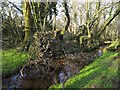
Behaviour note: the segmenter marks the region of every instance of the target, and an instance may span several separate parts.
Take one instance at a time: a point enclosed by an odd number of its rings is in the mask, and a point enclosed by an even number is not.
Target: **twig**
[[[26,65],[23,67],[22,68],[20,71],[21,76],[23,77],[24,75],[23,76],[23,71],[26,66]]]
[[[12,5],[19,11],[23,14],[23,11],[20,9],[13,3],[8,0],[7,1]]]
[[[24,76],[23,71],[24,69],[27,65],[24,65],[20,71],[21,76],[23,77]],[[29,60],[30,62],[30,58],[27,62],[28,62],[28,65],[30,64]]]

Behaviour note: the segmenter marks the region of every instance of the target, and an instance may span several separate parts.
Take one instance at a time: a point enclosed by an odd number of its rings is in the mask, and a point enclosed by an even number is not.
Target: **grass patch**
[[[0,55],[2,56],[2,74],[4,75],[8,75],[18,70],[19,67],[25,64],[29,57],[29,55],[28,54],[24,52],[25,53],[21,52],[17,52],[16,50],[12,49],[8,50],[6,50],[0,51]],[[1,61],[0,63],[1,65]]]
[[[117,86],[118,74],[118,58],[114,58],[118,56],[118,53],[114,52],[113,52],[108,51],[104,53],[101,57],[97,58],[94,62],[87,66],[83,69],[76,75],[73,77],[72,77],[66,81],[64,87],[67,88],[115,88],[119,86]],[[56,85],[50,86],[52,87],[48,89],[55,89],[53,88],[60,89],[62,86],[62,84],[60,84]]]

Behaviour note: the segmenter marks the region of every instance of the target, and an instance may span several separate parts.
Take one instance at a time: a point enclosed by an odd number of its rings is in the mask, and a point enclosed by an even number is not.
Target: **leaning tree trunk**
[[[113,16],[110,16],[104,24],[105,25],[102,25],[99,31],[100,32],[98,32],[96,37],[98,38],[102,35],[100,34],[103,33],[106,29],[106,28],[114,19],[118,14],[119,16],[120,10],[120,8],[118,8],[115,12]]]

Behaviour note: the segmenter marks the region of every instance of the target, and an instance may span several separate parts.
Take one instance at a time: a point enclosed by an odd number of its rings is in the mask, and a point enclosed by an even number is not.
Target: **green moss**
[[[6,50],[0,51],[0,55],[2,55],[2,71],[3,75],[7,75],[12,73],[16,71],[17,71],[17,69],[21,66],[25,64],[29,57],[29,55],[28,54],[24,52],[25,53],[21,52],[17,52],[16,50],[12,49],[8,50]]]
[[[87,66],[83,69],[76,75],[67,80],[64,87],[67,88],[94,88],[92,87],[97,88],[112,88],[116,87],[115,83],[112,82],[112,78],[113,79],[118,77],[118,59],[115,60],[114,57],[115,57],[119,54],[117,53],[108,51],[104,53],[101,57],[97,58],[94,62]],[[59,84],[57,85],[55,85],[51,86],[51,90],[53,88],[59,88],[57,87],[61,88],[61,85]]]

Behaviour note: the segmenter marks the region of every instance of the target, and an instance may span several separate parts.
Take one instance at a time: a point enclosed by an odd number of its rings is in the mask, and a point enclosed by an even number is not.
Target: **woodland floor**
[[[93,62],[93,61],[97,56],[95,52],[88,53],[84,52],[80,52],[82,53],[70,54],[68,54],[67,57],[59,59],[54,60],[52,64],[52,68],[49,69],[51,70],[47,72],[43,75],[42,73],[41,75],[41,70],[38,69],[42,69],[41,68],[39,64],[39,61],[38,63],[36,59],[36,64],[35,62],[34,64],[35,60],[31,61],[33,60],[30,61],[31,64],[25,68],[24,73],[25,75],[26,73],[27,77],[23,78],[20,77],[20,73],[18,71],[18,74],[14,74],[11,76],[3,77],[3,88],[12,87],[29,88],[47,88],[52,85],[55,84],[53,76],[54,77],[58,76],[58,75],[62,69],[63,70],[65,69],[63,68],[67,65],[69,65],[71,69],[71,71],[70,71],[72,76],[73,76],[78,73],[81,69],[92,62]],[[63,67],[61,70],[60,67]],[[65,64],[61,64],[61,62],[63,63]],[[59,83],[59,81],[56,82]]]
[[[40,64],[39,60],[31,60],[29,65],[25,67],[24,72],[23,70],[24,75],[22,78],[19,72],[14,74],[12,74],[12,76],[3,77],[2,84],[3,84],[3,88],[42,88],[47,89],[51,86],[54,88],[59,88],[63,87],[61,85],[63,84],[60,84],[59,85],[58,74],[63,70],[64,72],[66,64],[67,65],[69,65],[71,69],[70,68],[71,77],[67,80],[65,84],[65,88],[78,88],[82,87],[86,88],[93,87],[91,88],[102,87],[100,84],[101,83],[107,83],[104,80],[106,80],[107,80],[108,84],[105,85],[109,85],[105,87],[117,87],[116,85],[116,81],[118,78],[116,75],[116,74],[118,70],[118,56],[117,58],[118,53],[110,52],[104,54],[100,57],[98,57],[96,51],[91,51],[93,52],[84,52],[71,54],[67,54],[67,56],[63,58],[54,60],[52,58],[48,58],[54,62],[52,62],[52,66],[49,68],[43,69],[44,65],[42,64]],[[101,71],[105,72],[103,73],[103,77],[99,76],[98,77],[95,75],[99,75],[96,73],[102,73]],[[115,81],[114,85],[108,82],[108,81],[110,79],[111,81],[111,77],[114,83]],[[108,74],[109,79],[108,78],[106,79],[106,76],[105,73],[109,73]],[[99,78],[104,78],[102,82],[98,81],[101,79]],[[94,74],[96,78],[93,79],[93,78]],[[104,69],[109,69],[109,71],[107,71]],[[113,73],[114,74],[110,75],[112,72],[113,71]],[[90,84],[94,82],[94,86],[93,84]],[[55,86],[55,84],[58,84],[58,85]],[[56,81],[55,83],[55,79],[56,77]],[[111,70],[112,70],[111,73],[110,70]],[[114,72],[115,69],[115,74]],[[87,77],[82,77],[85,76]],[[87,82],[88,84],[85,83]],[[44,72],[46,73],[43,73]]]

